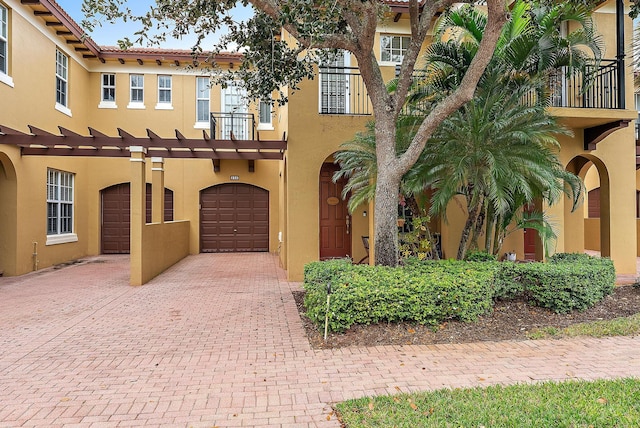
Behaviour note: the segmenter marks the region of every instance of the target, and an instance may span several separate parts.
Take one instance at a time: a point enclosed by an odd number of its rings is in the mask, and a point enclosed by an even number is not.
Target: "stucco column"
[[[146,157],[146,148],[139,146],[130,146],[131,159],[130,212],[130,285],[142,285],[143,281],[143,241],[146,218]]]
[[[159,157],[152,157],[152,223],[164,223],[164,211],[165,207],[164,192],[164,170],[163,166],[164,162],[163,158]]]

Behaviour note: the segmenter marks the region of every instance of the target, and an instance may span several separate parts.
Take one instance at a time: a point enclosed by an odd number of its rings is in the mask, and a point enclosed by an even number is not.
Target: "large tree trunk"
[[[375,231],[374,229],[375,261],[375,265],[394,266],[398,266],[398,235],[397,220],[399,180],[386,177],[381,177],[379,173],[376,185],[375,204]]]

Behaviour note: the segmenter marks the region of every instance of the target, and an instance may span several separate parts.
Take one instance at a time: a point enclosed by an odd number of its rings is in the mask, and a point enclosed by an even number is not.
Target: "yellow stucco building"
[[[55,2],[48,0],[30,1],[0,0],[0,273],[18,275],[90,255],[131,253],[131,284],[142,284],[188,254],[230,251],[266,251],[277,253],[291,280],[301,280],[304,264],[320,258],[349,256],[357,261],[367,256],[361,237],[371,235],[373,206],[363,206],[350,215],[340,198],[341,184],[331,182],[333,153],[372,119],[366,91],[348,55],[332,69],[320,70],[317,79],[304,81],[285,107],[272,107],[268,102],[245,103],[239,86],[211,87],[205,71],[188,51],[137,48],[123,52],[113,48],[97,46]],[[599,250],[613,259],[618,273],[636,273],[636,175],[632,68],[615,61],[602,62],[603,83],[593,86],[599,95],[587,99],[574,93],[570,82],[564,82],[553,111],[576,135],[562,139],[561,160],[566,167],[584,177],[590,191],[598,189],[598,221],[585,210],[571,213],[563,202],[548,208],[560,230],[557,251]],[[393,2],[394,15],[378,32],[379,59],[385,76],[392,79],[397,59],[410,33],[403,2]],[[606,42],[605,58],[616,58],[616,0],[602,3],[593,16]],[[453,257],[465,214],[458,204],[451,204],[449,222],[436,224],[445,257]],[[540,245],[522,233],[511,235],[503,248],[516,251],[519,257],[542,257]],[[242,58],[229,53],[215,58],[222,67],[236,67]],[[624,15],[624,38],[631,41],[632,23]],[[626,81],[617,76],[621,69]]]

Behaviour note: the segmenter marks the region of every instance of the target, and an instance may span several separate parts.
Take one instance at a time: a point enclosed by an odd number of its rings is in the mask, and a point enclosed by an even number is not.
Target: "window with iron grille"
[[[56,103],[64,107],[68,107],[68,57],[60,51],[56,49]]]
[[[332,60],[320,66],[320,114],[344,114],[349,113],[348,108],[348,93],[349,77],[347,65],[347,54],[344,52],[338,52]]]
[[[55,235],[73,233],[73,205],[74,183],[74,174],[53,169],[47,169],[47,235]]]

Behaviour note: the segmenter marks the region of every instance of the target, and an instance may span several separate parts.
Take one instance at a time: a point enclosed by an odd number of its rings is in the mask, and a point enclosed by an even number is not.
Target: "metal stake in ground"
[[[332,291],[331,288],[331,284],[330,281],[327,285],[327,303],[325,319],[324,342],[325,341],[327,340],[328,332],[328,320],[329,316],[330,300],[330,296]]]

